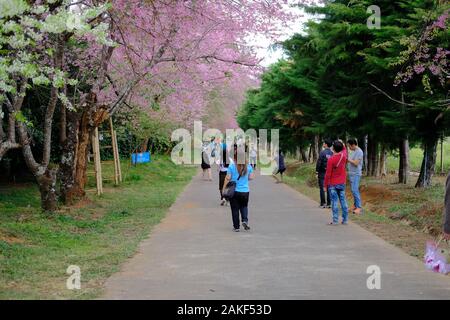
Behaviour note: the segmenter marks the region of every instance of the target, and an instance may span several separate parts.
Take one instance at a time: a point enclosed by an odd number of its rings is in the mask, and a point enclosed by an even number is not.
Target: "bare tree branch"
[[[370,83],[371,86],[384,95],[391,100],[399,104],[404,105],[411,106],[415,106],[415,104],[407,103],[404,102],[391,97],[391,96],[384,91],[382,90],[376,86],[374,84]]]
[[[437,116],[434,122],[436,124],[443,118],[445,113],[449,111],[450,111],[450,104],[446,109]]]
[[[16,149],[20,148],[21,146],[20,144],[11,142],[12,141],[2,141],[4,142],[0,142],[0,161],[1,161],[3,157],[9,150]]]

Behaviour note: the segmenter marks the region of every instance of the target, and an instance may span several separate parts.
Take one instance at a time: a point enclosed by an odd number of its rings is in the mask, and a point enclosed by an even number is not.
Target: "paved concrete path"
[[[258,176],[251,184],[250,206],[249,213],[251,232],[232,233],[230,207],[220,207],[218,203],[218,184],[216,174],[214,182],[204,182],[198,174],[175,203],[162,223],[155,227],[149,238],[141,243],[138,253],[122,266],[122,271],[112,276],[106,283],[105,299],[431,299],[450,299],[450,278],[426,271],[421,262],[354,224],[346,226],[327,226],[330,217],[328,212],[318,208],[317,203],[282,184],[276,184],[271,177]],[[369,276],[366,271],[369,265],[378,265],[381,269],[381,290],[368,290],[366,283]]]

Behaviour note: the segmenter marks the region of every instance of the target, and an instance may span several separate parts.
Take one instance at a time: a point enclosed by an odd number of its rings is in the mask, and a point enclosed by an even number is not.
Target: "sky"
[[[261,64],[263,67],[267,67],[281,59],[284,55],[282,49],[274,49],[272,46],[274,43],[273,39],[270,39],[263,34],[259,34],[255,35],[248,40],[248,44],[256,48],[258,58],[262,59],[261,60]],[[298,8],[286,7],[286,10],[298,16],[298,18],[287,26],[281,28],[282,36],[276,41],[283,41],[288,39],[296,33],[301,32],[304,24],[310,17],[304,14],[303,10]],[[290,3],[297,3],[300,1],[293,1]]]

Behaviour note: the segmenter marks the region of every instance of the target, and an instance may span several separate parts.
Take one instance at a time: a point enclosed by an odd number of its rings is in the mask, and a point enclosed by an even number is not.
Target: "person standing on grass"
[[[325,139],[323,145],[323,149],[320,153],[318,160],[316,164],[316,172],[318,179],[319,186],[320,192],[320,208],[331,208],[331,201],[330,194],[328,190],[324,191],[324,183],[327,166],[328,160],[332,157],[333,153],[331,149],[333,142],[329,139]],[[325,197],[325,192],[326,194],[326,200]]]
[[[352,151],[349,156],[348,161],[348,167],[349,179],[351,187],[352,194],[354,199],[354,206],[351,211],[355,214],[362,214],[362,205],[360,191],[360,183],[362,174],[362,170],[364,158],[364,154],[361,148],[359,148],[358,144],[356,139],[349,139],[347,143],[350,150]]]
[[[219,157],[219,187],[221,202],[221,206],[224,206],[227,202],[223,196],[223,192],[222,191],[224,187],[225,178],[226,178],[230,161],[227,157],[227,147],[226,143],[222,142],[220,145],[221,155],[221,157]]]
[[[446,240],[450,240],[450,172],[449,174],[446,181],[445,201],[445,211],[444,230],[444,237]]]
[[[346,165],[347,159],[345,153],[343,152],[344,148],[344,144],[339,141],[335,141],[332,148],[333,156],[328,160],[324,184],[324,192],[329,191],[330,193],[332,208],[332,221],[328,225],[337,225],[339,222],[339,202],[342,210],[342,224],[348,224],[348,209],[345,192],[346,184]]]
[[[230,203],[234,232],[240,232],[240,214],[242,223],[245,230],[250,230],[248,215],[249,189],[249,180],[254,179],[253,167],[247,163],[247,156],[245,156],[245,163],[238,163],[238,153],[235,148],[234,156],[234,160],[228,167],[228,171],[224,183],[224,189],[229,181],[234,181],[236,185],[234,196],[230,199]]]
[[[275,177],[279,172],[280,174],[281,179],[279,182],[277,179],[277,183],[283,182],[283,174],[286,170],[285,162],[284,159],[284,155],[282,151],[280,149],[275,157],[275,159],[274,159],[277,165],[277,170],[275,174],[274,172]]]

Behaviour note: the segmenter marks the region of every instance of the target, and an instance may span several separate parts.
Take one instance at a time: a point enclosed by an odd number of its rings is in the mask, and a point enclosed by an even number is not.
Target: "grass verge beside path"
[[[392,176],[382,179],[363,177],[361,184],[361,191],[365,214],[359,215],[350,214],[350,220],[356,223],[387,241],[399,247],[412,256],[422,259],[424,252],[426,241],[437,237],[441,233],[443,215],[444,183],[445,177],[434,177],[435,185],[427,189],[417,189],[413,187],[416,177],[411,177],[411,185],[400,185],[395,183],[396,177]],[[285,183],[300,192],[319,203],[319,192],[315,170],[315,165],[288,161],[288,169],[284,179]],[[324,223],[331,219],[331,212],[324,209]],[[351,207],[353,199],[347,186],[347,195],[349,207]]]
[[[123,162],[124,183],[116,188],[109,182],[105,184],[105,194],[98,198],[90,191],[88,199],[71,208],[63,208],[53,215],[43,214],[39,208],[39,196],[36,188],[33,184],[9,187],[0,189],[0,299],[90,299],[98,297],[101,292],[105,280],[112,274],[118,271],[121,264],[134,254],[140,241],[147,237],[153,226],[160,222],[171,205],[196,172],[196,168],[176,166],[166,156],[156,156],[152,163],[131,167]],[[67,290],[66,285],[67,276],[66,271],[69,265],[78,265],[81,270],[81,290]],[[112,163],[103,164],[105,179],[112,170]],[[93,178],[87,187],[93,188]]]

